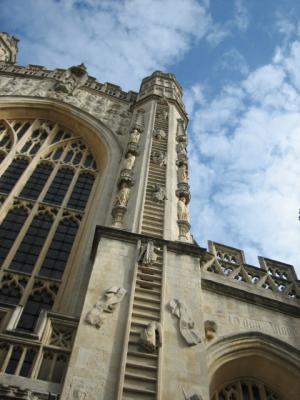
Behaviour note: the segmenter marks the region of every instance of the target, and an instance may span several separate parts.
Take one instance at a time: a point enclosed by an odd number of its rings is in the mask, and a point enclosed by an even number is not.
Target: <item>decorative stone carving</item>
[[[131,143],[138,144],[138,143],[140,139],[140,133],[138,129],[136,128],[135,128],[131,131],[129,139],[129,143]]]
[[[178,167],[177,173],[178,183],[188,183],[188,175],[187,166],[184,164],[182,164],[182,165]]]
[[[195,393],[190,396],[187,395],[183,387],[182,388],[182,389],[184,397],[185,400],[203,400],[201,396],[196,393]]]
[[[179,160],[180,158],[182,159],[186,159],[187,155],[186,144],[185,142],[180,142],[176,145],[176,149],[178,156]]]
[[[177,203],[177,214],[178,220],[187,221],[189,220],[189,214],[188,209],[186,203],[187,203],[186,198],[182,196],[183,197],[180,197]]]
[[[206,340],[207,339],[208,341],[213,339],[215,336],[217,332],[217,325],[214,321],[208,320],[206,320],[204,324]]]
[[[54,87],[54,90],[58,92],[64,92],[62,93],[72,94],[75,88],[84,85],[88,78],[88,74],[87,74],[85,65],[82,62],[82,64],[75,66],[71,67],[63,73],[60,79],[60,82],[57,82]]]
[[[141,347],[150,353],[154,353],[158,347],[162,346],[162,331],[160,322],[152,321],[144,329],[141,333],[138,341]]]
[[[130,192],[130,188],[125,184],[127,183],[122,183],[120,188],[117,194],[116,200],[115,202],[115,206],[127,207],[129,199]]]
[[[0,32],[0,61],[15,63],[17,55],[18,49],[17,45],[18,41],[14,36],[11,36],[5,32]]]
[[[97,302],[93,307],[87,314],[85,320],[88,324],[92,325],[99,329],[102,325],[105,320],[105,316],[104,313],[111,313],[116,309],[117,304],[121,302],[126,294],[126,290],[121,287],[114,286],[106,290],[103,297],[97,301]]]
[[[177,134],[176,138],[178,142],[185,142],[187,140],[186,133],[184,127],[184,121],[181,119],[177,119]]]
[[[154,164],[158,164],[160,166],[165,166],[166,164],[166,155],[163,151],[157,150],[153,150],[151,155],[151,159]]]
[[[165,188],[158,184],[154,184],[152,188],[152,200],[159,203],[163,203],[167,198],[165,190]]]
[[[127,153],[124,159],[123,164],[123,169],[130,170],[132,170],[133,167],[135,162],[135,158],[136,158],[133,154],[129,153]]]
[[[166,134],[163,129],[158,129],[160,130],[154,130],[153,133],[154,138],[158,140],[162,140],[162,139],[166,138]]]
[[[144,109],[140,109],[137,111],[136,118],[134,126],[138,131],[142,132],[144,129],[144,113],[145,113]]]
[[[176,316],[179,320],[179,329],[182,336],[188,345],[191,346],[196,345],[201,342],[200,336],[199,335],[195,328],[195,323],[190,315],[186,306],[184,303],[177,299],[172,299],[169,304],[170,309],[172,314]]]
[[[146,243],[142,244],[139,253],[138,258],[138,262],[146,266],[150,266],[156,261],[158,256],[157,256],[156,252],[160,249],[155,246],[153,241],[151,240],[150,240]]]

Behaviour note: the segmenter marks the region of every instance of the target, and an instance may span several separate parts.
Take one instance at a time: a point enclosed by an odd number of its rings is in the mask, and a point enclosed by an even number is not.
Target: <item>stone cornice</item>
[[[92,248],[91,257],[94,258],[100,238],[102,237],[120,240],[131,243],[136,243],[140,240],[152,240],[162,246],[167,246],[168,250],[181,254],[192,255],[200,258],[204,258],[206,253],[206,249],[202,248],[197,245],[189,243],[176,241],[171,241],[154,237],[136,233],[134,233],[110,227],[100,226],[98,225],[95,230],[95,233]]]

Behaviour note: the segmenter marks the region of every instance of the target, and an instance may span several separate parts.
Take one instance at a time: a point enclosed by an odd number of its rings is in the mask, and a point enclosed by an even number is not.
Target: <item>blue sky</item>
[[[20,39],[19,63],[25,65],[29,63],[44,65],[49,68],[66,67],[83,62],[87,65],[89,73],[102,82],[106,81],[118,84],[125,90],[138,90],[141,79],[157,69],[175,73],[185,92],[185,100],[190,118],[190,180],[192,193],[191,212],[193,234],[203,247],[208,239],[244,249],[248,263],[257,265],[256,255],[260,255],[290,263],[300,272],[300,224],[297,217],[300,203],[300,2],[296,0],[104,0],[1,0],[0,29],[13,34]]]

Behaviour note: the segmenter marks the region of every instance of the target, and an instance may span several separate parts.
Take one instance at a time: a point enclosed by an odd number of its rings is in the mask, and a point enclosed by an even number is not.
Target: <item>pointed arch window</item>
[[[74,246],[98,173],[96,162],[83,140],[65,128],[51,121],[37,119],[33,120],[0,120],[0,155],[4,154],[0,170],[0,192],[3,198],[3,205],[0,209],[0,277],[0,303],[20,304],[24,308],[16,328],[28,331],[33,331],[42,310],[51,310],[55,304],[59,287],[69,263]],[[14,159],[5,160],[13,148]]]

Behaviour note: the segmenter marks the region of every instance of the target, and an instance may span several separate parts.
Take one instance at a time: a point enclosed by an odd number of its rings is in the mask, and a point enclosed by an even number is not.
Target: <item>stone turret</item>
[[[6,32],[0,32],[0,61],[8,62],[11,63],[15,63],[16,61],[18,50],[18,45],[17,47],[18,40],[13,36],[8,35]]]

